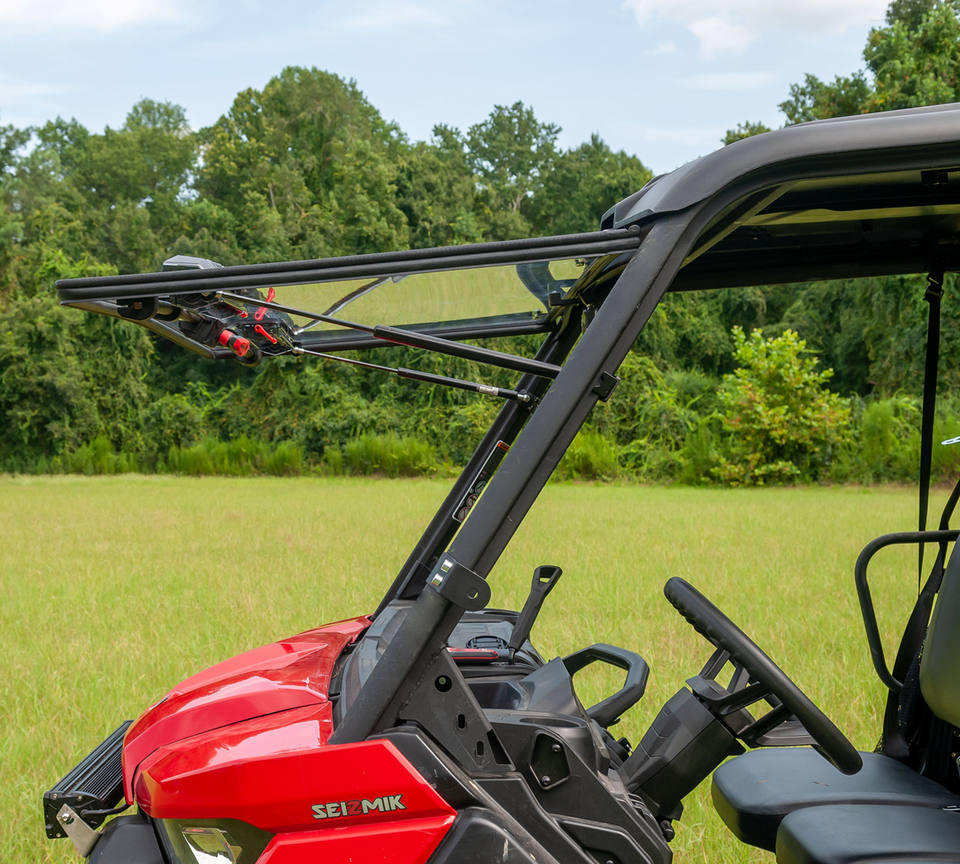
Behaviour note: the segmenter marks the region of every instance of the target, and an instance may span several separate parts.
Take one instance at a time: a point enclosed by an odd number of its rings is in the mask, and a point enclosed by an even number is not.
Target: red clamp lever
[[[229,348],[235,354],[239,357],[245,357],[250,349],[250,341],[225,328],[220,334],[218,338],[219,344]]]
[[[255,332],[261,335],[270,341],[271,343],[276,344],[278,340],[268,333],[260,324],[256,324],[254,328]]]
[[[263,320],[267,311],[266,307],[260,307],[254,315],[255,321],[259,322]],[[276,295],[274,288],[270,287],[267,295],[266,302],[273,302]]]

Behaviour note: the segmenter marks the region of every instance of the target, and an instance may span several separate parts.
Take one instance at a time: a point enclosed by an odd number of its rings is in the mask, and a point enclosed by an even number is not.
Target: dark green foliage
[[[99,436],[107,438],[118,450],[141,448],[140,412],[149,395],[143,378],[149,365],[150,347],[144,331],[96,316],[87,316],[59,307],[50,296],[10,301],[0,312],[0,419],[4,431],[0,439],[0,465],[12,466],[68,453]]]
[[[913,107],[957,101],[960,96],[960,20],[958,16],[958,4],[951,2],[918,2],[914,1],[891,5],[887,17],[888,27],[872,31],[863,55],[868,67],[875,77],[875,91],[868,110],[874,111]]]
[[[779,105],[790,124],[825,118],[951,102],[960,98],[960,4],[954,0],[893,0],[885,16],[887,26],[871,30],[863,55],[866,67],[848,76],[837,75],[829,84],[808,73],[803,84],[791,85],[789,99]]]
[[[196,476],[248,476],[259,474],[282,476],[296,476],[301,474],[303,469],[303,455],[299,448],[283,441],[274,447],[260,440],[252,440],[242,435],[234,440],[224,442],[211,438],[206,438],[191,447],[180,447],[173,445],[169,448],[165,465],[167,471]]]
[[[289,67],[259,91],[250,88],[237,96],[230,111],[202,135],[205,140],[204,159],[195,185],[203,198],[232,216],[230,223],[246,261],[284,260],[404,248],[407,244],[405,217],[395,203],[397,171],[396,154],[403,148],[400,130],[384,121],[354,84],[320,70]]]
[[[529,201],[529,217],[537,233],[543,235],[574,233],[596,230],[603,213],[616,203],[644,186],[653,176],[638,158],[621,151],[615,152],[595,133],[589,142],[557,155],[550,169],[543,178],[541,189]]]
[[[607,481],[617,478],[621,473],[619,449],[609,440],[600,433],[586,429],[579,433],[561,460],[553,476],[558,480],[594,480]]]
[[[556,138],[561,130],[559,126],[538,121],[532,109],[517,101],[511,107],[496,105],[488,119],[471,127],[466,138],[469,164],[480,182],[484,222],[488,224],[487,233],[491,239],[507,239],[526,236],[529,232],[524,216],[530,201],[543,187],[544,180],[556,157]]]
[[[832,83],[823,82],[815,76],[807,74],[803,85],[793,84],[790,88],[790,98],[779,105],[780,110],[786,115],[788,125],[820,119],[866,113],[871,95],[871,89],[864,73],[858,72],[850,76],[837,76]]]
[[[772,131],[770,128],[761,122],[755,122],[748,121],[738,124],[737,128],[728,130],[722,140],[723,145],[726,146],[735,142],[741,140],[761,134]]]
[[[738,369],[724,378],[719,394],[720,419],[724,433],[723,447],[716,470],[719,480],[732,485],[780,483],[801,479],[819,479],[829,467],[835,452],[850,440],[850,409],[837,394],[824,389],[834,372],[830,369],[817,371],[817,358],[801,357],[806,345],[795,332],[788,330],[778,337],[766,341],[758,329],[748,336],[737,326],[733,331]]]
[[[360,475],[382,475],[390,477],[407,477],[433,474],[437,469],[437,459],[434,449],[428,444],[414,437],[400,437],[392,434],[380,435],[365,434],[347,443],[343,450],[342,461],[334,456],[327,464],[339,463],[345,472]]]
[[[286,358],[255,369],[203,360],[133,327],[58,307],[52,297],[56,278],[156,269],[169,254],[196,254],[228,264],[335,255],[593,230],[605,209],[645,185],[651,174],[637,157],[611,149],[598,135],[566,152],[555,145],[559,130],[521,102],[499,107],[465,133],[437,124],[430,142],[412,142],[369,103],[355,83],[316,69],[290,67],[259,89],[245,90],[214,126],[194,133],[179,106],[144,99],[134,106],[122,127],[95,133],[61,117],[37,129],[0,128],[0,471],[101,473],[133,470],[231,474],[324,472],[405,475],[445,470],[466,460],[500,405],[457,390],[423,386],[364,369]],[[717,468],[753,453],[766,465],[788,462],[797,469],[770,475],[868,482],[915,477],[926,314],[923,278],[891,278],[667,295],[621,369],[622,382],[609,403],[598,406],[561,465],[559,476],[717,482]],[[789,122],[958,99],[958,1],[896,0],[865,48],[866,69],[827,84],[809,75],[782,106]],[[797,359],[850,409],[849,436],[820,448],[821,456],[732,442],[731,374],[738,368],[735,326],[773,340],[792,330],[808,347]],[[954,326],[960,294],[951,275],[945,287],[938,437],[959,434],[960,330]],[[510,372],[396,347],[366,354],[366,359],[504,386],[515,383]],[[934,462],[939,477],[956,470],[960,451],[937,447]],[[724,144],[767,131],[763,124],[747,122],[728,132]],[[491,347],[533,355],[540,340],[527,337]]]
[[[436,126],[432,143],[417,142],[402,155],[397,180],[397,204],[407,219],[410,248],[425,248],[473,242],[482,240],[482,227],[475,211],[476,184],[459,133],[444,126]]]

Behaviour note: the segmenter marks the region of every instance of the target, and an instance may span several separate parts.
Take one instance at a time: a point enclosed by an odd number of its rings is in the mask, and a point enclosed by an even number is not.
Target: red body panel
[[[333,731],[331,706],[328,696],[331,673],[341,651],[369,625],[369,619],[361,618],[320,628],[233,658],[185,681],[144,714],[127,733],[124,750],[124,780],[129,802],[134,800],[149,816],[159,819],[235,819],[276,834],[260,861],[281,864],[321,859],[327,864],[424,864],[453,823],[456,813],[388,740],[331,746],[327,743]]]
[[[124,789],[129,804],[133,802],[133,781],[141,763],[160,748],[215,730],[267,715],[308,707],[314,711],[319,738],[314,739],[314,746],[325,743],[332,731],[328,690],[334,663],[346,645],[352,642],[371,622],[365,617],[335,623],[241,654],[189,678],[171,690],[163,700],[146,711],[126,733],[123,755]]]
[[[314,832],[277,836],[259,860],[260,864],[302,864],[306,861],[322,859],[325,864],[423,864],[429,857],[453,822],[453,816],[411,820],[391,825],[379,825],[372,829],[360,827],[339,829],[331,832]]]
[[[455,813],[388,740],[379,740],[332,746],[323,744],[327,733],[326,709],[302,708],[240,723],[228,730],[217,730],[161,748],[144,762],[134,784],[137,803],[153,818],[237,819],[273,833],[306,832],[337,836],[344,829],[373,829],[433,819],[452,819]]]

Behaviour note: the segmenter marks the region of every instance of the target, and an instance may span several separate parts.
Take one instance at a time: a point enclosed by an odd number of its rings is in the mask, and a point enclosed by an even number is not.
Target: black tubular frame
[[[899,693],[903,684],[895,678],[887,666],[878,624],[867,577],[868,565],[878,551],[892,545],[909,545],[929,543],[939,543],[944,545],[948,542],[955,542],[960,535],[960,530],[923,530],[925,531],[902,532],[884,535],[868,543],[862,551],[855,565],[855,581],[863,620],[872,661],[881,682],[892,692]]]
[[[702,219],[677,216],[655,222],[637,253],[628,264],[561,372],[508,454],[444,556],[485,579],[600,396],[598,389],[605,374],[613,376],[667,289],[702,226]],[[407,692],[444,647],[464,610],[426,584],[332,737],[331,743],[360,742],[392,722]]]
[[[375,618],[392,600],[417,596],[423,587],[434,562],[447,547],[462,524],[454,520],[454,514],[492,450],[500,440],[511,446],[530,416],[530,407],[510,401],[503,406],[418,542],[374,613]],[[535,360],[561,365],[579,336],[575,327],[567,325],[549,334],[537,352]],[[540,398],[550,383],[541,377],[528,373],[517,382],[514,389],[529,392],[536,398]]]
[[[153,296],[167,296],[349,280],[379,276],[394,276],[549,260],[589,258],[612,253],[634,251],[640,246],[641,234],[636,227],[580,234],[414,250],[270,264],[243,265],[230,267],[60,280],[56,283],[59,299],[68,304],[91,300],[118,299]]]

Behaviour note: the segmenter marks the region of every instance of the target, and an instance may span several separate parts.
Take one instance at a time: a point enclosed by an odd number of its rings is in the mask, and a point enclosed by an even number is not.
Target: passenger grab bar
[[[959,530],[930,530],[887,534],[877,538],[866,545],[858,558],[855,567],[855,580],[868,643],[873,663],[880,679],[891,691],[899,693],[902,688],[902,683],[893,677],[886,664],[874,607],[867,579],[867,567],[873,556],[881,549],[891,545],[909,545],[928,542],[944,544],[951,541],[956,541],[960,534]]]

